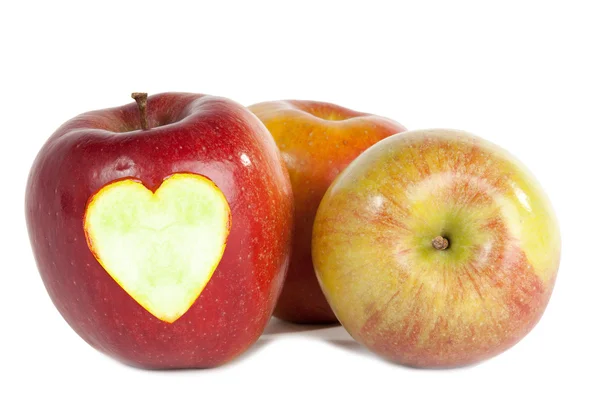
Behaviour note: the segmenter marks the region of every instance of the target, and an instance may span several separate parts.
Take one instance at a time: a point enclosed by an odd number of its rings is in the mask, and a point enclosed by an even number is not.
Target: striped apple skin
[[[528,334],[541,318],[550,299],[559,267],[561,243],[558,222],[549,200],[531,172],[511,154],[496,145],[463,131],[437,129],[407,132],[385,139],[362,154],[336,179],[323,198],[316,217],[312,239],[314,265],[320,285],[336,316],[354,338],[379,355],[402,364],[418,367],[456,367],[484,360],[504,352]],[[431,245],[436,235],[449,239],[449,249],[438,250]]]

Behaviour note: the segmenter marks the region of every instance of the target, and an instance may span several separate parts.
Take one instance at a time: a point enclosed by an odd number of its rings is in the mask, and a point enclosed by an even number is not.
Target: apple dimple
[[[231,214],[228,202],[219,188],[205,176],[188,173],[179,173],[169,176],[154,193],[136,180],[126,179],[108,184],[90,198],[84,218],[84,229],[89,248],[103,268],[136,302],[157,318],[168,323],[173,323],[188,310],[198,297],[212,276],[223,255],[230,227]]]

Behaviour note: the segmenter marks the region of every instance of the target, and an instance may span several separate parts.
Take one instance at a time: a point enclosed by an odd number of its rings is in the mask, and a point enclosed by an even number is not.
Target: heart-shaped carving
[[[84,220],[84,228],[89,248],[106,271],[129,295],[154,316],[171,324],[188,310],[205,287],[219,263],[224,252],[231,222],[231,214],[228,202],[218,187],[204,176],[186,173],[179,173],[168,177],[154,193],[136,180],[126,179],[109,184],[93,195],[88,203]]]

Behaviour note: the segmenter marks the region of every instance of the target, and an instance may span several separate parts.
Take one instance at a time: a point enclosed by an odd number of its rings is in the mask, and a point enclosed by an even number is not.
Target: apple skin
[[[333,180],[353,159],[366,149],[380,140],[389,136],[407,130],[401,124],[384,117],[354,111],[331,103],[297,100],[258,103],[249,107],[261,120],[273,135],[289,171],[295,202],[294,232],[292,257],[285,284],[274,313],[277,318],[296,323],[337,323],[337,320],[326,300],[317,281],[312,263],[311,249],[312,227],[315,215],[322,197]]]
[[[408,132],[385,139],[362,154],[335,180],[322,201],[315,220],[313,240],[313,257],[318,279],[329,302],[342,324],[355,339],[380,356],[404,365],[429,368],[455,367],[475,363],[499,354],[517,343],[538,323],[549,301],[558,271],[561,243],[558,223],[550,203],[539,184],[525,166],[500,147],[463,131],[437,129]],[[449,239],[449,248],[437,250],[432,246],[436,235]]]
[[[135,103],[80,115],[62,125],[43,146],[32,167],[26,190],[26,221],[38,269],[52,301],[70,326],[91,346],[129,365],[150,369],[205,368],[217,366],[233,359],[251,346],[260,336],[269,320],[282,287],[290,257],[293,216],[293,199],[289,178],[273,140],[262,123],[244,107],[228,99],[189,93],[160,93],[148,98],[149,130],[140,130],[139,112]],[[100,265],[86,244],[83,226],[84,211],[89,198],[108,183],[128,177],[139,180],[151,190],[156,190],[165,178],[177,172],[197,173],[211,179],[224,194],[231,208],[231,227],[224,254],[211,279],[189,310],[171,325],[157,319],[143,308],[119,286]]]

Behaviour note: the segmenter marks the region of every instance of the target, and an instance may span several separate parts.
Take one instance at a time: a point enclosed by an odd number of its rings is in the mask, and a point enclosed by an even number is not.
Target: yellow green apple
[[[528,169],[510,153],[495,144],[463,131],[437,129],[406,132],[383,140],[363,153],[338,176],[323,198],[317,213],[312,238],[314,264],[318,280],[331,307],[342,324],[355,339],[377,354],[401,364],[419,367],[454,367],[478,362],[502,353],[526,336],[541,318],[552,293],[559,265],[561,242],[558,223],[550,202],[540,184]]]

